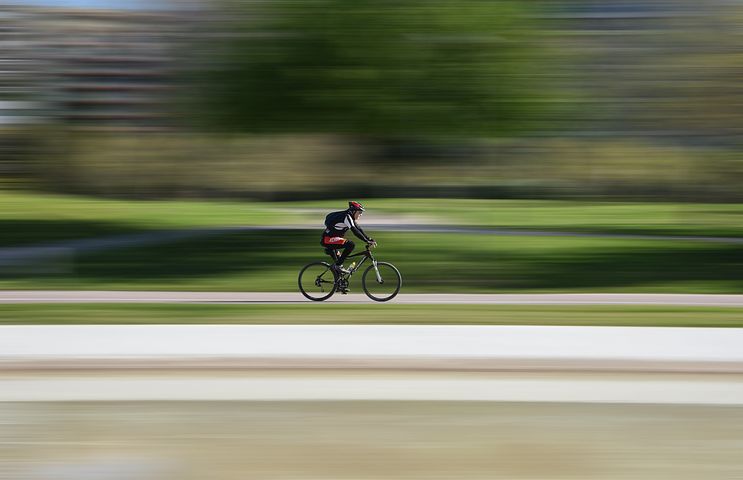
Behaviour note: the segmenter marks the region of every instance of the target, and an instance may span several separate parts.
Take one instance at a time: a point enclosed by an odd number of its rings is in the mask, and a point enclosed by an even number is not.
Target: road
[[[201,370],[178,369],[164,370],[46,370],[4,371],[0,370],[0,402],[70,402],[205,401],[351,401],[502,402],[614,404],[715,405],[743,406],[743,374],[718,373],[569,372],[521,371],[517,372],[481,371],[356,370],[330,369],[323,370],[245,369]]]
[[[658,305],[681,306],[733,307],[743,307],[743,295],[693,294],[614,294],[604,293],[586,294],[576,293],[574,294],[400,294],[392,302],[396,304],[481,304],[504,305]],[[313,304],[296,292],[189,292],[167,291],[65,291],[41,290],[0,290],[0,304],[25,303],[192,303],[209,304],[213,303],[256,304]],[[354,294],[346,295],[336,294],[327,303],[369,304],[374,303],[362,294]]]

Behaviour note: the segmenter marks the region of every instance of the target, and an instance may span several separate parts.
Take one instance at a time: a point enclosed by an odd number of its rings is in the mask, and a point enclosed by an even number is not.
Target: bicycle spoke
[[[312,300],[319,301],[327,299],[334,293],[335,289],[333,274],[330,272],[328,264],[317,262],[304,267],[300,273],[298,281],[301,293],[306,297]]]
[[[372,266],[365,271],[362,280],[364,289],[367,295],[374,300],[379,301],[386,301],[394,297],[398,293],[401,286],[401,278],[399,273],[395,267],[387,263],[379,262],[376,267]]]

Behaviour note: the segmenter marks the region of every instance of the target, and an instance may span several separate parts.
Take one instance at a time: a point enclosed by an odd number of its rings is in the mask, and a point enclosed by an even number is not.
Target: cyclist
[[[353,250],[355,246],[354,242],[348,239],[344,238],[346,233],[349,229],[360,239],[367,243],[375,246],[376,242],[365,234],[363,230],[358,226],[356,222],[365,210],[363,206],[359,203],[354,201],[349,201],[347,210],[334,212],[327,215],[325,219],[325,224],[326,228],[323,233],[321,243],[327,253],[333,257],[335,261],[332,267],[336,273],[342,273],[347,274],[351,272],[343,267],[343,263],[348,256]],[[337,250],[343,249],[342,253],[338,257]]]

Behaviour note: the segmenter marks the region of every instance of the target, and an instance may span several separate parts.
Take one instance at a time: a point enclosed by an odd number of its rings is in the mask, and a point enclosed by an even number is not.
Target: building
[[[165,128],[172,124],[169,105],[179,66],[178,56],[190,17],[188,12],[80,10],[59,8],[1,7],[0,16],[0,122],[6,125],[46,121],[59,122],[81,128],[110,129],[140,129]]]

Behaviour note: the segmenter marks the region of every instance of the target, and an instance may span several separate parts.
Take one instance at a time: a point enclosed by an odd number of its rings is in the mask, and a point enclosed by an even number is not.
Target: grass
[[[404,292],[636,292],[743,293],[743,245],[681,241],[645,240],[620,238],[545,237],[379,232],[367,229],[380,243],[379,258],[397,264],[404,276]],[[297,270],[306,263],[324,257],[319,247],[319,228],[314,230],[247,232],[213,235],[159,245],[124,248],[96,253],[60,253],[59,257],[28,267],[0,270],[0,288],[83,289],[295,291]],[[322,219],[322,212],[344,207],[344,201],[275,203],[178,201],[130,201],[19,192],[0,192],[0,246],[19,245],[166,229],[282,223]],[[541,230],[590,231],[601,233],[679,234],[743,236],[743,205],[590,203],[586,202],[412,199],[371,199],[365,202],[371,212],[420,215],[460,224]],[[359,290],[357,278],[352,280],[352,289]]]
[[[446,324],[479,325],[556,325],[623,326],[711,327],[743,327],[743,308],[731,308],[639,306],[515,306],[493,305],[412,305],[380,304],[358,305],[323,303],[319,304],[307,303],[299,305],[144,304],[0,304],[0,324],[250,324]]]
[[[658,235],[686,235],[743,237],[743,204],[646,203],[575,201],[446,199],[370,199],[364,202],[371,212],[417,215],[458,225],[496,227],[507,229]],[[310,208],[337,209],[344,204],[340,201],[304,202],[291,204],[297,208]]]
[[[260,203],[256,202],[119,200],[63,195],[53,195],[16,191],[0,191],[0,246],[20,245],[108,235],[139,233],[144,231],[225,226],[291,224],[309,220],[321,225],[325,212],[345,208],[345,201]],[[362,199],[369,209],[370,214],[394,214],[419,216],[426,220],[455,224],[513,229],[663,235],[743,236],[743,204],[623,203],[566,201],[440,199]]]
[[[0,246],[22,245],[110,235],[132,234],[158,230],[229,226],[292,223],[296,218],[289,211],[277,216],[271,205],[252,202],[161,201],[120,200],[64,195],[54,195],[24,192],[0,192]]]
[[[498,237],[478,235],[374,232],[381,247],[375,252],[379,259],[394,263],[403,274],[403,292],[638,292],[713,293],[739,293],[743,291],[743,246],[701,242],[569,237]],[[238,232],[159,245],[117,250],[62,259],[49,271],[5,272],[0,278],[0,288],[178,290],[233,291],[296,291],[296,276],[302,265],[325,257],[320,248],[318,231],[267,231],[262,232]],[[358,276],[351,280],[351,291],[360,292]]]

